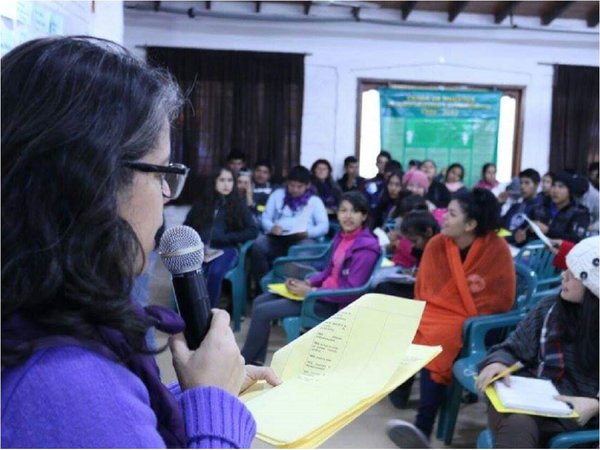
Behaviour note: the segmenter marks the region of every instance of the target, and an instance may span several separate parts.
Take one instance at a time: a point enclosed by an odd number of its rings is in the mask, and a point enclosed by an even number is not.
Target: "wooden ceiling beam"
[[[153,8],[155,12],[159,12],[161,4],[161,1],[154,1],[153,4]]]
[[[360,15],[359,17],[361,7],[352,7],[352,11],[351,9],[352,15],[357,22],[360,21]]]
[[[599,7],[597,6],[591,10],[587,15],[586,18],[586,22],[588,27],[595,27],[599,22]]]
[[[260,13],[261,9],[261,1],[255,1],[255,13]]]
[[[564,11],[574,3],[573,1],[566,1],[564,2],[547,2],[553,5],[553,7],[541,16],[541,25],[548,25],[557,18],[564,13]]]
[[[450,2],[450,6],[448,10],[448,20],[449,22],[453,22],[456,18],[465,8],[469,2],[467,1],[453,1],[455,2]]]
[[[207,10],[211,10],[212,4],[211,6],[211,1],[205,1],[205,9]]]
[[[521,3],[520,1],[510,1],[508,2],[504,2],[501,6],[496,12],[494,16],[494,24],[500,24],[508,15],[512,14],[517,5]]]
[[[402,5],[401,4],[402,20],[406,20],[410,14],[414,9],[417,3],[417,1],[404,1]]]

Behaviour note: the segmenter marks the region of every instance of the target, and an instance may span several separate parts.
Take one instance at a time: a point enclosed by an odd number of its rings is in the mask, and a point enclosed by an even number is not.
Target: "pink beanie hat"
[[[430,187],[430,183],[429,179],[425,173],[420,170],[412,170],[404,174],[402,181],[405,187],[410,183],[416,184],[422,187],[426,190]]]

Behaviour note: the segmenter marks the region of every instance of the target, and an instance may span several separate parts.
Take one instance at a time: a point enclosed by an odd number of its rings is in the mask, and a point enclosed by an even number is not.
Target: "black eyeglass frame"
[[[144,172],[153,173],[167,173],[174,174],[187,175],[190,169],[186,166],[182,164],[176,163],[171,163],[167,166],[157,165],[146,163],[131,161],[125,161],[121,164],[126,167]]]
[[[133,161],[123,161],[122,164],[125,167],[147,173],[157,173],[166,174],[183,175],[183,180],[180,184],[179,188],[169,196],[165,198],[176,199],[180,194],[190,169],[182,163],[170,163],[166,166]],[[166,182],[164,177],[162,181]],[[171,189],[170,185],[168,189]]]

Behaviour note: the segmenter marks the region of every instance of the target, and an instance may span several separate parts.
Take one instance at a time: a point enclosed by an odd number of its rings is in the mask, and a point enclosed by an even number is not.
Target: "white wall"
[[[123,43],[124,25],[124,18],[123,1],[113,0],[102,0],[100,1],[95,1],[93,11],[89,34],[111,40],[121,44]]]
[[[334,165],[334,170],[340,175],[344,157],[355,152],[355,137],[357,98],[357,79],[362,78],[416,81],[509,85],[525,87],[523,148],[522,167],[534,167],[542,172],[547,169],[549,152],[553,63],[588,65],[598,66],[598,30],[585,33],[586,27],[576,20],[557,20],[554,28],[567,29],[574,27],[584,33],[530,31],[493,27],[493,17],[462,14],[457,20],[457,24],[488,27],[485,29],[442,29],[378,25],[362,23],[283,23],[198,17],[192,20],[185,16],[150,12],[125,11],[125,45],[143,54],[143,46],[148,45],[199,48],[306,53],[305,92],[301,155],[301,163],[307,165],[326,154]],[[447,15],[443,14],[415,12],[415,17],[445,23]],[[371,16],[390,19],[394,13],[387,11],[367,11]],[[520,18],[522,26],[539,26],[539,19]],[[243,5],[251,11],[254,5]]]
[[[16,46],[26,41],[37,38],[54,35],[92,35],[109,39],[121,43],[123,42],[123,2],[115,0],[87,1],[51,1],[1,0],[0,5],[0,19],[1,43],[0,50],[3,55]]]
[[[92,35],[123,43],[123,2],[119,0],[83,1],[51,1],[1,0],[0,5],[0,21],[1,41],[0,52],[4,54],[21,43],[36,38],[55,35]]]

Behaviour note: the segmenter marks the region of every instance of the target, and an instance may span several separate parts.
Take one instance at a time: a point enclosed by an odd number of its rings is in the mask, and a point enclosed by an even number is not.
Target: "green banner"
[[[411,159],[423,160],[430,159],[436,162],[439,170],[455,162],[460,162],[465,168],[465,185],[470,187],[480,179],[482,166],[488,162],[497,163],[497,142],[501,92],[468,91],[406,90],[385,88],[379,90],[381,110],[381,148],[390,152],[393,158],[399,161],[406,167]]]

